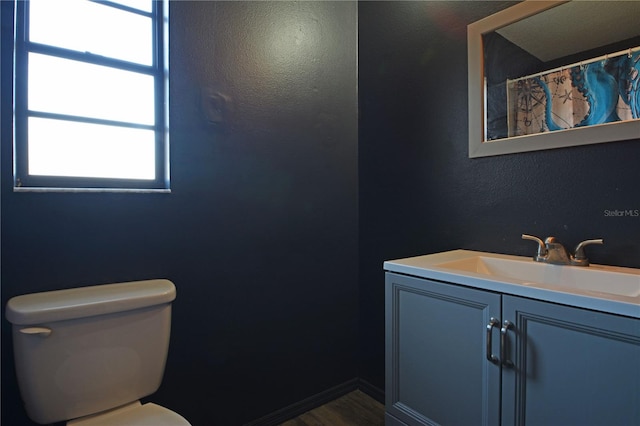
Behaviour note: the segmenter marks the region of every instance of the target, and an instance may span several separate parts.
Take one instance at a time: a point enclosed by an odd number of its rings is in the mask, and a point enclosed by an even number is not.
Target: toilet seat
[[[191,426],[189,422],[177,413],[156,404],[151,403],[141,404],[139,400],[138,401],[101,413],[80,418],[68,422],[66,426]]]

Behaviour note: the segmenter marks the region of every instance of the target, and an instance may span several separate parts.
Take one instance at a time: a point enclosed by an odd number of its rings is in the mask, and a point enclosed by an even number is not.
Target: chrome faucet
[[[532,235],[522,234],[522,239],[535,241],[538,245],[538,250],[536,254],[533,258],[534,261],[560,265],[589,266],[589,261],[584,252],[584,246],[591,244],[603,244],[603,239],[591,239],[580,242],[576,247],[573,255],[567,252],[564,246],[558,242],[554,236],[547,237],[544,241],[537,237]]]

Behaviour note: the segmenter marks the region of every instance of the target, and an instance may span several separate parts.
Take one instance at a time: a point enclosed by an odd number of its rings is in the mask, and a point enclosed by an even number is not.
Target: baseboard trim
[[[384,390],[373,385],[364,379],[354,378],[348,381],[281,409],[271,413],[258,419],[245,424],[242,426],[276,426],[304,413],[336,399],[348,393],[358,389],[383,404],[385,403],[385,397]]]
[[[331,401],[359,388],[360,381],[357,377],[348,381],[293,404],[276,411],[256,420],[245,424],[244,426],[277,426],[284,422]]]
[[[363,379],[358,379],[358,389],[360,390],[380,403],[385,404],[385,394],[384,390],[373,385],[369,382]]]

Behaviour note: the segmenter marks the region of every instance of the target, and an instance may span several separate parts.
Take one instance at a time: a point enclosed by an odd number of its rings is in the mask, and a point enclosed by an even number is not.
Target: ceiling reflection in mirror
[[[607,123],[640,119],[640,1],[570,1],[482,35],[484,63],[485,93],[485,141],[597,125]]]

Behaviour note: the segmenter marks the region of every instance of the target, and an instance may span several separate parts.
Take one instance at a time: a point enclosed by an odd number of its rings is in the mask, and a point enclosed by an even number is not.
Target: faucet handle
[[[545,241],[544,241],[539,238],[535,236],[526,234],[522,234],[522,239],[534,241],[539,244],[538,245],[538,250],[536,256],[534,256],[534,260],[537,261],[542,261],[545,257],[547,254],[547,250]]]
[[[592,239],[583,241],[578,244],[575,249],[573,259],[579,263],[583,263],[588,265],[588,260],[584,252],[584,246],[592,244],[603,244],[603,239]]]

